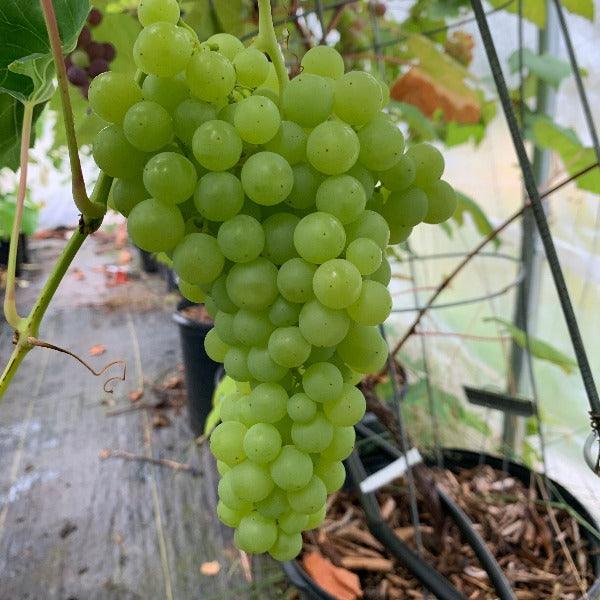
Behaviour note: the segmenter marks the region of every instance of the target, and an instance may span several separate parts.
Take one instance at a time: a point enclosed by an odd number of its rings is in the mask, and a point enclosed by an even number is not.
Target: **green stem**
[[[10,240],[9,255],[7,270],[7,278],[4,302],[4,313],[7,321],[15,331],[21,327],[23,319],[19,316],[16,305],[16,295],[15,291],[16,281],[16,267],[23,212],[27,189],[27,180],[29,152],[31,137],[34,104],[29,102],[24,105],[20,153],[20,167],[21,167],[12,232]]]
[[[288,73],[285,64],[284,58],[275,33],[272,16],[270,0],[258,0],[259,14],[259,32],[254,42],[254,46],[258,49],[266,53],[270,58],[275,68],[279,83],[280,96],[289,80]]]
[[[75,203],[85,219],[96,219],[104,215],[106,207],[99,206],[90,201],[87,195],[79,156],[69,89],[65,64],[63,58],[60,36],[52,0],[40,0],[55,64],[61,101],[63,120],[65,128],[72,175],[72,190]]]

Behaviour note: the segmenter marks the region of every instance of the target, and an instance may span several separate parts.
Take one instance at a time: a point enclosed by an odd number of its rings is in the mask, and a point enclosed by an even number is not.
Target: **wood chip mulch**
[[[581,527],[573,516],[561,508],[549,508],[535,486],[527,487],[520,481],[487,465],[456,473],[447,470],[433,469],[435,479],[450,495],[470,518],[494,555],[512,585],[518,600],[575,600],[582,597],[594,580],[590,552]],[[329,498],[327,519],[319,529],[305,534],[304,554],[301,559],[304,568],[336,597],[346,599],[387,600],[424,599],[422,586],[395,560],[369,532],[358,501],[351,493],[340,491]],[[421,523],[421,535],[427,560],[444,575],[470,600],[493,600],[498,597],[470,547],[464,543],[457,528],[450,519],[446,519],[442,527],[436,527],[422,497],[418,497]],[[411,523],[409,504],[405,481],[399,480],[376,493],[384,517],[398,536],[415,548],[415,531]],[[358,590],[352,579],[356,574],[360,583]]]

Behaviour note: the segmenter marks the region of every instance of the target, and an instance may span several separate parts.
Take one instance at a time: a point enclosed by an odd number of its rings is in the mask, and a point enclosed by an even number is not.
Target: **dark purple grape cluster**
[[[65,57],[65,63],[67,70],[67,77],[72,84],[79,88],[83,96],[87,98],[90,83],[95,77],[109,70],[110,66],[116,55],[115,47],[109,42],[102,43],[93,40],[93,29],[100,24],[103,18],[102,12],[96,8],[92,8],[87,19],[87,24],[80,33],[75,50]]]

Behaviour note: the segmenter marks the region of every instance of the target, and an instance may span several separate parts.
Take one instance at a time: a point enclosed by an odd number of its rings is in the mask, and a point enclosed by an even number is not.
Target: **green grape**
[[[145,27],[157,22],[167,22],[175,24],[179,21],[180,15],[179,3],[175,0],[140,0],[138,6],[137,12],[140,23]]]
[[[414,161],[409,154],[404,154],[394,166],[387,170],[380,173],[379,176],[384,187],[393,192],[399,192],[407,189],[414,183],[416,174],[416,169]]]
[[[232,62],[236,56],[244,50],[244,45],[238,38],[230,34],[224,33],[217,33],[208,38],[206,42],[209,46],[214,45],[218,46],[218,51]]]
[[[443,173],[445,164],[444,159],[440,151],[432,145],[427,143],[419,143],[410,147],[406,154],[412,159],[415,166],[415,185],[419,187],[423,187],[429,184],[436,179],[440,179]]]
[[[302,73],[290,81],[284,89],[281,99],[281,108],[286,119],[295,122],[305,128],[311,128],[327,120],[332,112],[333,104],[333,87],[327,79],[308,73]]]
[[[306,531],[318,528],[323,522],[325,518],[327,510],[327,506],[325,504],[320,510],[315,512],[308,515],[309,519],[306,527]]]
[[[250,553],[262,553],[267,551],[277,542],[278,530],[274,520],[263,517],[259,512],[253,512],[242,518],[238,527],[235,531],[234,538],[234,542],[239,549]]]
[[[214,362],[223,362],[227,353],[229,346],[219,338],[218,334],[215,329],[211,329],[206,336],[204,343],[204,346],[207,354]]]
[[[86,69],[90,64],[90,58],[88,54],[85,50],[81,49],[77,49],[71,53],[70,58],[71,62],[73,65],[82,69]]]
[[[272,62],[269,62],[269,72],[266,79],[263,83],[261,87],[270,90],[275,94],[279,95],[280,90],[280,86],[279,81],[276,70]]]
[[[386,361],[388,352],[387,345],[381,336],[377,327],[372,327],[356,324],[354,324],[350,329],[347,335],[342,342],[338,345],[337,352],[344,362],[354,370],[360,373],[370,373],[378,371],[383,367]]]
[[[369,201],[373,197],[376,182],[370,172],[365,167],[358,163],[356,163],[346,174],[353,177],[359,181],[364,188],[366,201]]]
[[[202,216],[211,221],[222,222],[232,218],[240,211],[244,203],[244,194],[240,180],[230,172],[209,172],[200,179],[194,195],[194,202],[198,211]]]
[[[246,197],[244,205],[240,213],[253,217],[256,221],[262,221],[263,209],[258,205],[247,198]]]
[[[318,188],[322,182],[324,177],[311,166],[305,163],[301,163],[296,165],[292,168],[294,181],[292,189],[285,201],[286,204],[296,209],[307,209],[314,205],[316,193]]]
[[[277,486],[286,491],[295,491],[300,490],[310,483],[313,473],[313,463],[309,455],[299,450],[294,446],[290,445],[286,445],[282,449],[279,455],[270,466],[270,473],[273,480]]]
[[[215,280],[210,288],[210,294],[219,310],[228,313],[233,314],[237,312],[237,306],[232,301],[227,292],[226,285],[227,275],[223,274]]]
[[[290,509],[286,493],[280,488],[276,487],[269,496],[257,504],[256,509],[260,514],[266,517],[275,519]]]
[[[301,308],[301,306],[290,302],[281,296],[280,295],[269,309],[269,318],[273,325],[280,327],[295,325],[297,325]]]
[[[178,77],[172,78],[164,78],[153,75],[148,75],[144,80],[142,87],[142,93],[145,100],[154,102],[160,105],[172,114],[178,106],[189,98],[189,91],[184,81]]]
[[[97,166],[108,175],[115,178],[129,178],[135,175],[142,170],[147,159],[147,155],[134,148],[126,139],[121,128],[115,125],[109,125],[101,130],[96,136],[94,140],[92,153]]]
[[[337,116],[350,125],[359,126],[364,125],[373,119],[380,111],[382,99],[381,88],[377,80],[370,74],[360,71],[349,71],[335,82],[334,111]]]
[[[345,467],[341,461],[329,462],[320,458],[317,462],[314,468],[315,475],[321,479],[325,485],[328,495],[337,491],[344,485],[346,477]]]
[[[233,321],[233,332],[242,344],[249,346],[263,346],[267,344],[270,335],[274,328],[265,312],[257,312],[244,309],[240,309],[235,315]]]
[[[217,505],[216,514],[220,521],[226,525],[233,528],[238,526],[242,518],[247,514],[243,511],[237,511],[228,507],[228,506],[221,501],[219,501]]]
[[[248,351],[245,347],[232,347],[228,350],[223,363],[226,374],[234,380],[242,382],[248,381],[252,378],[247,365]]]
[[[302,386],[307,396],[313,401],[323,403],[338,397],[342,393],[343,385],[342,374],[336,366],[327,362],[321,362],[314,364],[307,368],[302,377]]]
[[[179,204],[186,201],[193,195],[197,180],[196,170],[192,162],[184,156],[175,152],[163,152],[153,156],[147,163],[144,169],[143,176],[145,187],[153,197],[167,204]]]
[[[428,208],[427,213],[423,220],[427,223],[434,224],[438,224],[450,219],[456,210],[458,202],[456,192],[447,182],[441,180],[432,182],[423,189],[427,195],[428,201]]]
[[[308,367],[314,364],[322,362],[326,362],[334,355],[335,351],[335,347],[317,347],[313,346],[311,350],[311,354],[306,362],[304,366]]]
[[[247,430],[245,426],[238,422],[232,421],[219,424],[213,431],[210,437],[210,446],[212,454],[219,460],[221,460],[231,466],[241,463],[246,459],[243,447],[243,441]]]
[[[364,396],[360,390],[354,386],[348,383],[344,383],[342,395],[328,402],[323,405],[323,410],[329,422],[336,426],[341,427],[352,426],[359,422],[364,415],[366,408],[366,402]]]
[[[326,417],[318,411],[313,419],[304,423],[298,422],[294,422],[291,432],[293,443],[301,450],[308,453],[318,453],[324,450],[331,442],[333,435],[333,427]]]
[[[391,99],[390,93],[390,89],[387,83],[381,79],[377,79],[381,89],[382,99],[381,105],[381,109],[387,107]]]
[[[195,132],[192,139],[192,150],[197,161],[204,167],[212,171],[225,171],[236,165],[241,156],[243,148],[242,141],[234,127],[225,121],[217,120],[211,120],[203,123]]]
[[[359,161],[369,169],[375,171],[385,171],[392,168],[402,156],[405,144],[404,137],[397,125],[391,121],[387,115],[380,114],[357,132],[360,143]]]
[[[287,410],[288,415],[294,422],[305,423],[309,422],[315,417],[317,410],[317,404],[305,393],[296,393],[288,399]]]
[[[216,460],[216,464],[218,473],[222,476],[226,473],[232,469],[227,464],[222,461]]]
[[[297,256],[296,250],[294,246],[294,231],[300,219],[293,214],[281,212],[271,215],[264,221],[263,226],[265,237],[265,242],[263,255],[276,265],[280,265]]]
[[[131,106],[142,100],[142,92],[137,84],[130,75],[108,71],[94,78],[89,86],[89,102],[92,109],[96,114],[106,121],[117,124],[122,122],[125,115]]]
[[[145,73],[165,77],[173,77],[185,69],[192,55],[193,47],[192,37],[185,29],[172,23],[164,22],[155,22],[144,28],[139,34],[134,44],[133,55],[136,67]]]
[[[179,276],[190,283],[197,285],[212,282],[219,276],[224,266],[224,258],[213,236],[203,233],[193,233],[187,235],[174,251],[173,258],[173,267]]]
[[[230,297],[239,308],[247,308],[253,310],[262,310],[271,305],[278,295],[277,284],[277,268],[265,258],[260,257],[251,262],[234,264],[227,277],[227,291]]]
[[[269,338],[268,347],[269,353],[272,359],[278,364],[287,368],[299,367],[310,355],[311,346],[303,337],[298,327],[292,326],[276,328]]]
[[[371,274],[369,278],[374,281],[378,281],[387,287],[391,280],[392,273],[390,264],[388,260],[384,257],[379,268],[375,272]]]
[[[279,270],[277,278],[277,284],[280,294],[287,300],[294,303],[305,303],[314,297],[312,283],[317,267],[301,258],[292,258],[284,263]]]
[[[226,258],[234,262],[244,263],[249,262],[257,258],[262,253],[265,243],[265,236],[263,228],[255,218],[244,214],[239,214],[224,222],[219,228],[217,239],[220,248]]]
[[[419,188],[413,187],[401,192],[392,192],[382,210],[382,214],[390,226],[391,229],[394,224],[401,225],[405,227],[412,227],[418,224],[424,220],[428,211],[428,196]],[[389,243],[398,243],[392,241]]]
[[[363,187],[357,179],[348,175],[338,175],[326,179],[320,186],[317,191],[316,198],[316,205],[319,211],[326,212],[332,214],[339,219],[342,224],[348,224],[354,221],[360,216],[366,205],[366,195]]]
[[[328,447],[322,452],[320,456],[323,461],[343,461],[350,455],[354,447],[356,434],[353,426],[349,426],[347,427],[334,427],[332,440]]]
[[[277,457],[281,449],[281,436],[278,430],[272,425],[264,423],[258,423],[249,428],[244,438],[243,446],[247,457],[257,463],[270,463]]]
[[[273,382],[266,382],[259,385],[253,389],[248,398],[247,407],[248,411],[247,414],[253,423],[275,423],[287,414],[287,408],[288,394],[282,386]]]
[[[208,315],[209,315],[213,320],[216,315],[219,309],[211,296],[207,296],[205,303],[205,307]],[[218,361],[216,362],[222,362],[222,360]]]
[[[220,501],[224,503],[229,508],[246,514],[252,510],[252,504],[239,498],[233,490],[231,482],[231,470],[221,478],[218,484],[218,494]]]
[[[292,510],[290,510],[278,518],[278,525],[283,532],[289,535],[301,532],[306,526],[308,522],[308,515],[299,513]]]
[[[285,159],[281,156],[272,152],[263,151],[252,155],[243,166],[241,173],[241,179],[244,190],[250,199],[259,205],[272,206],[285,200],[292,190],[294,179],[292,169]]]
[[[336,175],[341,174],[351,169],[358,159],[360,148],[358,136],[350,126],[338,121],[327,121],[315,127],[308,137],[307,144],[307,157],[309,162],[319,171],[328,175]]]
[[[261,85],[267,78],[269,71],[269,63],[265,54],[254,48],[245,48],[238,53],[233,60],[233,64],[237,75],[237,79],[240,85],[250,88],[255,88]]]
[[[192,95],[201,100],[217,104],[224,102],[235,87],[236,77],[234,68],[230,61],[223,55],[219,53],[206,50],[202,50],[193,54],[187,66],[186,79]]]
[[[173,125],[176,136],[187,146],[192,146],[192,142],[194,134],[199,127],[207,122],[216,120],[217,116],[217,109],[211,104],[194,99],[186,99],[175,108],[173,115]]]
[[[392,298],[386,286],[376,281],[369,280],[365,280],[362,286],[360,295],[356,302],[348,307],[348,313],[353,320],[363,325],[378,325],[384,322],[390,314],[392,309]]]
[[[350,323],[350,319],[345,311],[332,309],[325,307],[316,300],[312,300],[304,305],[300,313],[299,320],[299,327],[304,338],[313,346],[324,347],[334,346],[341,342],[347,334]]]
[[[302,59],[301,64],[304,73],[309,73],[333,79],[338,79],[344,75],[345,66],[342,56],[333,48],[324,45],[320,45],[309,49]]]
[[[173,120],[168,112],[158,103],[144,100],[132,106],[127,112],[123,121],[123,132],[129,143],[135,148],[144,152],[154,152],[173,142]]]
[[[188,300],[196,304],[203,303],[206,298],[206,293],[203,289],[198,286],[190,284],[182,279],[179,279],[178,284],[178,288],[181,295]]]
[[[277,539],[274,545],[268,550],[271,557],[279,561],[288,561],[293,559],[301,553],[303,541],[301,533],[287,534],[282,531],[279,531]]]
[[[267,98],[272,101],[275,105],[279,107],[279,97],[278,93],[268,88],[264,87],[256,88],[252,93],[252,95],[257,96],[262,96]]]
[[[140,248],[149,252],[160,252],[172,250],[184,237],[184,224],[180,211],[175,207],[166,205],[154,199],[147,199],[136,205],[129,214],[127,225],[129,234],[134,244]]]
[[[281,155],[292,167],[305,160],[306,156],[306,148],[307,136],[301,126],[292,121],[287,121],[283,120],[276,134],[264,146],[265,150]]]
[[[384,218],[379,213],[369,210],[365,210],[357,220],[346,226],[346,230],[347,242],[350,243],[359,238],[369,238],[376,242],[381,249],[385,250],[389,242],[390,233],[388,224]]]
[[[222,422],[235,421],[240,421],[239,417],[241,404],[240,400],[241,396],[238,392],[234,392],[223,397],[219,406],[219,417]]]
[[[242,139],[251,144],[265,144],[274,137],[280,128],[281,120],[277,106],[268,98],[261,96],[250,96],[239,102],[235,112],[234,121],[235,127]]]
[[[280,382],[288,373],[288,369],[277,364],[271,358],[268,349],[254,346],[249,350],[247,365],[250,372],[254,379],[260,382],[269,383]]]
[[[350,262],[343,259],[333,259],[322,264],[317,270],[313,280],[313,289],[317,298],[321,304],[329,308],[338,309],[346,308],[355,302],[359,297],[362,283],[362,279],[359,270]]]
[[[292,509],[299,513],[310,514],[315,512],[322,508],[327,499],[327,492],[324,483],[314,474],[309,483],[299,490],[288,491],[288,500]]]
[[[294,233],[294,244],[300,256],[310,263],[320,264],[336,257],[341,253],[345,245],[346,237],[343,226],[337,218],[325,212],[314,212],[303,218],[298,224]]]
[[[218,119],[226,122],[235,127],[235,112],[237,111],[238,103],[230,103],[221,108],[218,112]]]
[[[214,321],[214,328],[217,332],[220,338],[228,345],[232,346],[240,343],[240,341],[234,333],[233,325],[234,315],[220,310],[216,314]]]
[[[124,179],[116,179],[113,184],[111,191],[112,195],[112,206],[127,218],[131,211],[138,204],[149,197],[149,195],[144,186],[142,179],[138,177]]]
[[[365,238],[357,238],[348,244],[346,251],[346,259],[354,265],[363,276],[370,275],[377,271],[381,264],[383,256],[381,249],[373,239]]]
[[[268,496],[274,488],[274,484],[267,468],[247,460],[234,466],[231,470],[231,483],[233,491],[240,499],[254,503],[259,502]]]

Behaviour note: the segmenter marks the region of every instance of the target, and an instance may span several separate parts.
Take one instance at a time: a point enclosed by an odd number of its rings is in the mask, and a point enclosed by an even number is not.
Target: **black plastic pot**
[[[141,258],[142,270],[146,273],[151,274],[159,272],[159,264],[151,253],[141,249],[142,248],[138,248],[139,253]]]
[[[215,387],[216,374],[220,365],[208,357],[204,348],[204,341],[208,333],[214,325],[189,319],[179,311],[194,304],[186,300],[182,300],[178,305],[178,310],[172,317],[179,327],[184,366],[184,373],[187,395],[187,404],[190,426],[195,435],[201,435],[204,431],[205,421],[212,408],[212,398]]]
[[[529,486],[534,475],[532,471],[523,465],[513,462],[507,463],[500,458],[467,450],[453,449],[443,450],[444,466],[454,471],[473,468],[483,463],[499,470],[506,469],[509,474]],[[324,590],[307,574],[298,561],[290,561],[282,564],[284,571],[293,585],[297,587],[303,600],[337,600]],[[581,531],[582,537],[588,541],[589,546],[588,557],[592,563],[597,579],[587,592],[586,600],[598,600],[600,596],[600,540],[586,529],[582,527]],[[572,508],[585,521],[599,532],[600,528],[597,522],[583,506],[571,493],[558,483],[552,481],[552,499],[562,501]],[[380,451],[376,457],[373,453],[364,459],[363,463],[368,471],[373,472],[387,463],[391,458]]]
[[[16,276],[20,276],[22,264],[28,262],[28,253],[27,236],[24,234],[20,234],[18,243],[16,267],[15,272]],[[0,239],[0,265],[7,267],[8,263],[10,243],[10,240],[4,239]]]

